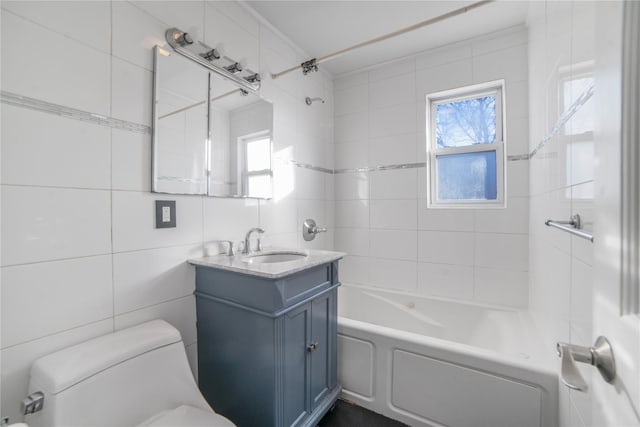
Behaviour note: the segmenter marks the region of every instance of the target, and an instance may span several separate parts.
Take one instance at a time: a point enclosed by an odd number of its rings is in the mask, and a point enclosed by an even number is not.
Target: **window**
[[[271,137],[267,134],[258,135],[246,136],[240,139],[244,154],[244,163],[241,169],[242,173],[242,182],[245,191],[242,193],[254,197],[271,198],[271,178],[272,174],[271,165]]]
[[[504,207],[505,180],[504,175],[504,136],[503,103],[503,81],[496,81],[428,95],[426,99],[427,109],[428,207]]]

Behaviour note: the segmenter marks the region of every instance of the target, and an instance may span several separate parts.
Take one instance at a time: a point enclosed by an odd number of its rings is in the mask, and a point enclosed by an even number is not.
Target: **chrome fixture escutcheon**
[[[317,227],[315,220],[311,219],[306,219],[303,224],[302,231],[303,237],[305,241],[311,241],[315,238],[316,234],[322,233],[328,230],[325,228]]]

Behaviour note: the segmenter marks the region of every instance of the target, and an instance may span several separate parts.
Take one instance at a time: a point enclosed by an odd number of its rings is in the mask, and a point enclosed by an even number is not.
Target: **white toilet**
[[[38,359],[32,366],[29,393],[40,392],[44,393],[44,405],[42,410],[26,416],[26,421],[30,427],[41,426],[45,427],[98,426],[110,427],[141,426],[190,426],[235,426],[232,422],[212,410],[199,391],[190,370],[180,334],[174,327],[162,320],[156,320],[96,338]]]

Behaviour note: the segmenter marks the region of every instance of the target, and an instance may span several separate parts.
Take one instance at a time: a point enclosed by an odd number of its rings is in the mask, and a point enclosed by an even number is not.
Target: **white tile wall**
[[[346,142],[363,141],[367,139],[368,135],[369,117],[368,112],[357,112],[354,113],[337,116],[336,115],[334,124],[335,128],[335,140],[338,144]]]
[[[414,231],[404,230],[393,230],[371,229],[369,233],[370,246],[369,250],[372,257],[380,258],[415,261],[417,258],[417,237]]]
[[[370,139],[369,150],[369,162],[372,166],[388,164],[396,164],[413,163],[424,160],[417,160],[418,153],[425,149],[423,145],[417,142],[419,139],[416,133],[403,134]]]
[[[369,135],[372,137],[383,137],[401,134],[405,134],[415,132],[416,126],[415,104],[412,102],[410,103],[378,108],[371,106],[369,126]]]
[[[501,268],[507,270],[526,271],[528,263],[528,236],[515,234],[483,233],[476,233],[475,238],[475,265],[484,267],[497,268]]]
[[[246,224],[254,224],[254,226],[258,226],[260,220],[258,202],[257,200],[245,199],[208,198],[204,200],[203,220],[204,224],[204,240],[227,240],[238,241],[242,239],[247,231]],[[229,221],[230,218],[234,218],[234,221]]]
[[[474,266],[474,237],[473,233],[461,232],[437,231],[418,231],[418,257],[421,262]]]
[[[55,32],[84,43],[99,50],[109,53],[110,49],[110,32],[111,28],[110,15],[110,2],[106,1],[80,2],[69,1],[56,3],[43,1],[35,2],[9,1],[3,4],[4,9]]]
[[[202,257],[202,244],[181,246],[113,254],[113,294],[114,301],[113,308],[115,315],[119,315],[170,300],[191,295],[195,288],[195,270],[185,262],[186,259]]]
[[[407,200],[370,200],[370,228],[412,230],[416,230],[417,226],[417,199],[411,199]]]
[[[356,200],[338,201],[335,202],[335,215],[336,227],[353,227],[358,228],[369,227],[369,200]]]
[[[15,266],[2,268],[2,349],[40,338],[57,332],[67,330],[89,323],[113,317],[112,272],[112,261],[110,255],[99,256]]]
[[[254,70],[260,70],[259,39],[254,30],[258,27],[257,22],[247,26],[254,29],[248,32],[244,27],[239,26],[235,21],[223,13],[215,6],[215,2],[207,2],[205,5],[205,26],[204,39],[205,43],[211,46],[219,47],[230,56],[236,60],[244,62],[247,68]],[[228,37],[231,33],[235,37]]]
[[[529,163],[530,188],[529,231],[531,238],[529,256],[530,273],[529,288],[529,306],[538,324],[542,326],[547,347],[552,348],[556,341],[563,340],[590,346],[595,338],[592,333],[592,243],[543,226],[544,219],[567,219],[576,212],[589,219],[586,229],[593,230],[593,149],[579,150],[576,139],[570,136],[573,121],[569,121]],[[595,3],[574,1],[560,3],[548,1],[539,3],[529,11],[529,121],[530,147],[534,147],[550,132],[563,109],[558,94],[562,92],[562,81],[576,73],[576,64],[593,61],[595,16],[593,12]],[[592,413],[600,410],[591,404],[592,388],[586,393],[574,393],[560,385],[560,426],[593,426]],[[590,382],[591,370],[584,370],[585,378]]]
[[[369,172],[358,172],[356,173],[343,173],[335,175],[334,179],[335,185],[335,200],[344,200],[369,199]]]
[[[474,271],[475,279],[475,299],[481,301],[501,304],[525,308],[528,306],[528,276],[526,272],[522,271],[507,271],[503,269],[498,269],[486,268],[477,266]]]
[[[129,190],[141,192],[147,191],[151,186],[151,149],[151,135],[126,131],[117,129],[111,129],[111,160],[112,164],[111,177],[111,185],[113,190]]]
[[[474,295],[474,268],[469,266],[426,263],[421,262],[418,265],[418,277],[417,288],[423,292],[434,295],[460,299],[472,300]]]
[[[109,213],[110,195],[109,191],[38,187],[28,187],[3,185],[2,198],[2,248],[2,266],[104,254],[111,252],[110,219]]]
[[[416,169],[400,169],[396,170],[375,171],[370,173],[370,199],[408,199],[416,197],[417,187],[417,173]]]
[[[225,239],[240,241],[249,228],[260,225],[266,229],[265,244],[332,249],[334,236],[333,175],[288,165],[289,159],[333,169],[333,82],[322,72],[304,78],[298,72],[274,81],[267,76],[306,59],[291,44],[236,2],[170,1],[22,2],[2,1],[2,90],[147,126],[151,125],[152,47],[165,44],[164,31],[174,25],[214,45],[223,44],[227,54],[264,75],[262,94],[274,103],[274,146],[276,154],[273,201],[261,203],[253,200],[150,194],[151,135],[106,127],[21,108],[2,105],[2,210],[0,340],[1,414],[20,422],[19,402],[26,394],[29,366],[38,357],[86,339],[155,318],[163,318],[180,329],[193,371],[198,360],[195,328],[194,269],[185,260],[201,256],[207,241]],[[177,228],[155,229],[154,200],[175,200],[177,205]],[[299,238],[302,218],[311,217],[331,230],[308,245]],[[303,96],[322,96],[327,103],[306,107]],[[368,133],[368,112],[361,121],[363,130]],[[368,204],[363,213],[368,227]]]
[[[110,131],[106,127],[63,118],[54,115],[16,107],[3,105],[2,110],[3,119],[2,134],[3,145],[2,150],[2,183],[12,184],[77,188],[109,189],[111,180]],[[39,123],[34,127],[32,123]]]
[[[152,91],[153,73],[146,69],[114,57],[112,60],[112,74],[111,115],[116,118],[149,126],[151,125],[151,103],[147,101],[151,99]]]
[[[369,107],[373,109],[390,107],[403,104],[412,103],[415,98],[415,75],[414,70],[410,67],[408,74],[404,74],[383,79],[375,80],[370,82],[369,101]],[[385,120],[392,123],[395,120]]]
[[[168,195],[159,195],[126,191],[112,191],[112,222],[113,248],[114,252],[120,252],[181,245],[202,241],[202,211],[203,199],[196,197]],[[176,200],[176,228],[156,229],[155,224],[155,200]]]
[[[4,10],[2,16],[2,33],[7,34],[20,34],[20,42],[16,43],[14,37],[3,37],[1,46],[3,58],[2,83],[3,90],[34,98],[109,116],[110,102],[110,55],[95,49],[81,42],[35,24]],[[43,49],[42,43],[46,40],[47,48]],[[48,64],[44,73],[42,64]],[[38,56],[32,53],[39,52]]]
[[[416,287],[417,267],[416,263],[411,261],[371,258],[371,262],[369,266],[370,274],[369,283],[373,286],[414,291]]]
[[[342,265],[342,280],[377,286],[416,291],[422,293],[526,308],[528,300],[529,167],[527,160],[507,163],[507,209],[426,209],[426,168],[339,173],[335,177],[336,223],[335,248],[351,254]],[[425,99],[428,94],[488,80],[506,79],[507,154],[527,154],[529,150],[527,32],[524,27],[515,27],[468,41],[446,46],[359,73],[337,78],[334,85],[336,157],[336,168],[356,168],[426,162],[426,138]]]
[[[116,57],[149,70],[153,71],[153,56],[148,53],[156,45],[166,46],[164,35],[167,25],[129,2],[123,1],[113,1],[111,5],[112,20],[111,24],[112,38],[112,55]]]

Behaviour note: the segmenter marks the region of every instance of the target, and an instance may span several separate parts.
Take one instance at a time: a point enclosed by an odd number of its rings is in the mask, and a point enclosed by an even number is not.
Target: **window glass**
[[[436,157],[437,181],[437,200],[442,201],[469,200],[497,200],[496,151],[441,155]]]
[[[436,122],[436,138],[438,148],[467,146],[477,144],[490,144],[496,142],[496,99],[494,95],[436,104],[435,118]]]
[[[246,147],[247,167],[248,172],[271,169],[270,160],[270,138],[263,138],[248,142]]]

